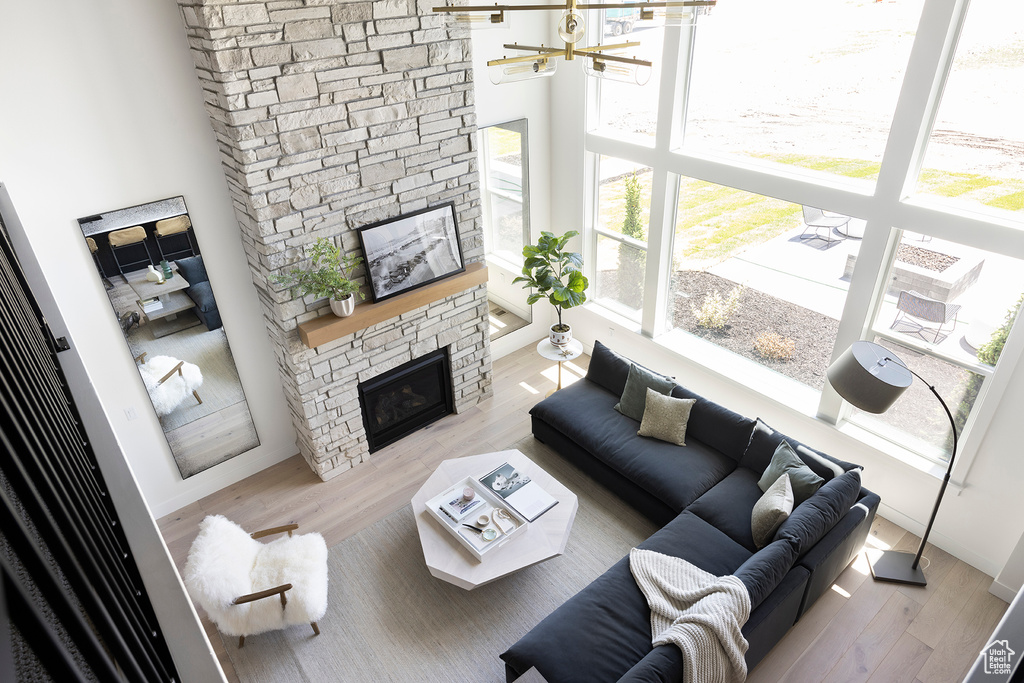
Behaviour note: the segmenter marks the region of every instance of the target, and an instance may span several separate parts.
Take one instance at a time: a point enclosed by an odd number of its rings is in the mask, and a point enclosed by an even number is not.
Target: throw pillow
[[[851,470],[828,482],[803,505],[797,507],[777,531],[776,538],[785,540],[792,545],[799,557],[811,548],[849,512],[861,495],[860,470]]]
[[[641,366],[631,363],[626,383],[620,398],[620,402],[613,407],[619,412],[638,421],[642,419],[643,414],[646,404],[646,389],[651,388],[664,395],[668,395],[676,384],[673,379],[653,373]]]
[[[208,281],[208,277],[203,260],[201,255],[175,260],[178,271],[190,285],[194,285],[204,281]]]
[[[775,430],[758,418],[739,463],[741,467],[763,472],[767,467],[776,449],[783,441],[787,441],[807,465],[817,474],[828,481],[846,471],[855,469],[859,466],[811,449],[798,441]]]
[[[786,441],[782,441],[777,448],[769,464],[758,483],[760,489],[766,492],[771,485],[784,473],[788,473],[790,478],[795,500],[795,507],[799,505],[817,491],[824,484],[824,479],[813,472],[801,459]]]
[[[588,369],[586,379],[599,385],[615,395],[621,395],[627,379],[631,361],[603,344],[599,340],[595,342]]]
[[[654,438],[681,446],[685,446],[685,436],[687,424],[692,407],[696,403],[696,399],[680,399],[662,394],[648,387],[646,391],[646,400],[638,435]]]
[[[766,491],[753,507],[751,518],[751,526],[754,543],[757,548],[763,548],[772,540],[779,528],[792,512],[794,503],[794,497],[789,475],[784,472]]]

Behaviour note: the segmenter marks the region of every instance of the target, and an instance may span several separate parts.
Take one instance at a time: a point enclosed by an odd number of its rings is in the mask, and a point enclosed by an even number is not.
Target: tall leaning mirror
[[[247,404],[184,198],[180,196],[78,219],[80,227],[135,364],[151,400],[182,478],[187,478],[260,445],[258,436]]]
[[[490,334],[492,341],[532,322],[532,308],[527,302],[528,291],[510,281],[521,272],[523,261],[523,247],[532,242],[530,232],[530,194],[527,119],[518,120],[484,127],[479,130],[481,192],[483,206],[485,247],[490,265],[494,266],[488,285]]]

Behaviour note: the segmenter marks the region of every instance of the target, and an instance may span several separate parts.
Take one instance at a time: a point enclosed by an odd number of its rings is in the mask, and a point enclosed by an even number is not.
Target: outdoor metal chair
[[[952,326],[948,332],[952,332],[955,328],[958,314],[961,306],[957,304],[951,304],[927,297],[915,291],[901,291],[897,305],[897,314],[890,329],[894,328],[902,320],[908,317],[938,324],[932,343],[937,343],[939,335],[945,325],[952,321]],[[917,323],[917,331],[923,331],[925,327]]]
[[[846,226],[850,222],[851,217],[840,215],[826,216],[822,210],[814,207],[802,206],[805,231],[800,235],[800,239],[826,239],[829,246],[833,240],[834,229]],[[822,229],[826,230],[823,237],[819,233]],[[844,239],[845,235],[838,238]]]

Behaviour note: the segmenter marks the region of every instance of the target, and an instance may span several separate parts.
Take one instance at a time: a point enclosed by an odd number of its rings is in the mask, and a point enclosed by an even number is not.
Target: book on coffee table
[[[474,497],[471,499],[464,498],[462,489],[452,489],[442,500],[438,508],[447,515],[454,521],[461,521],[469,516],[469,514],[484,506],[484,501],[478,497]]]
[[[522,517],[531,523],[559,502],[527,475],[508,463],[504,463],[493,471],[483,476],[478,481],[490,491],[499,496]]]

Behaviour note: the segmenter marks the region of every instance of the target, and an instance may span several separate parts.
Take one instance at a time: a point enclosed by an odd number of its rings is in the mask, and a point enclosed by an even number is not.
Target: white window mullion
[[[667,296],[667,288],[659,285],[663,282],[668,282],[663,255],[671,252],[672,240],[671,208],[666,200],[670,193],[667,184],[667,173],[656,168],[653,172],[650,218],[648,226],[646,266],[644,289],[644,300],[641,323],[642,332],[646,335],[652,337],[663,328]],[[667,265],[671,268],[671,257]]]
[[[879,174],[876,195],[883,205],[899,202],[907,193],[907,188],[915,186],[926,143],[930,133],[930,122],[934,120],[944,79],[949,70],[969,0],[926,0],[893,119]]]
[[[869,329],[886,288],[886,280],[899,240],[899,232],[891,230],[889,226],[872,219],[867,221],[864,237],[858,253],[857,262],[852,275],[830,361],[833,361],[855,342],[869,336]],[[826,381],[819,403],[818,416],[834,424],[843,416],[844,405],[841,398]]]

